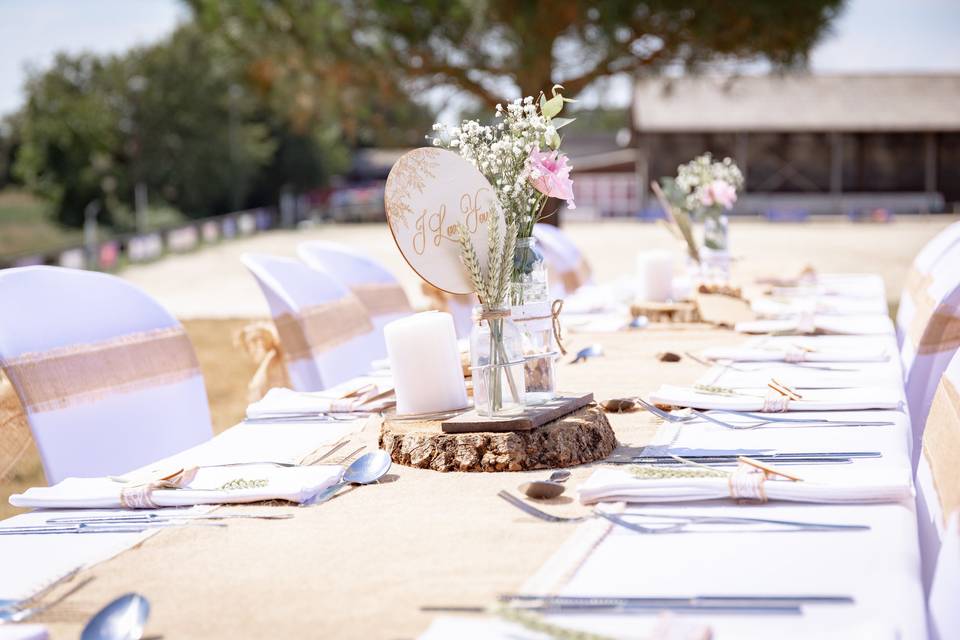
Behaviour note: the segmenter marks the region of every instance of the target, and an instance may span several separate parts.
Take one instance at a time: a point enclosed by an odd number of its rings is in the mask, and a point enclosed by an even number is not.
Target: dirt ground
[[[400,279],[415,301],[420,300],[418,280],[397,252],[388,230],[382,225],[325,225],[304,230],[275,232],[223,244],[149,264],[129,268],[119,275],[146,289],[182,319],[196,350],[205,378],[216,433],[239,421],[246,406],[246,387],[254,367],[233,344],[233,336],[249,319],[268,316],[260,291],[238,259],[245,251],[295,256],[297,243],[308,240],[336,241],[355,247],[383,261]],[[922,217],[917,216],[882,225],[829,221],[800,224],[773,224],[756,221],[734,221],[731,231],[733,253],[739,257],[737,276],[745,281],[759,274],[792,274],[810,263],[823,272],[877,272],[885,278],[890,303],[895,304],[913,257],[934,234],[959,218],[951,216]],[[624,222],[600,222],[569,225],[566,229],[590,260],[597,281],[611,280],[633,271],[638,250],[660,247],[682,249],[659,225]],[[0,519],[16,512],[6,504],[8,495],[45,481],[36,451],[27,452],[10,477],[0,483]]]

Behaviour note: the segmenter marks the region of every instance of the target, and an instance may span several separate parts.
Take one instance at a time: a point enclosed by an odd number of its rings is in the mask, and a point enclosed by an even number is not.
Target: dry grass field
[[[241,419],[246,405],[246,386],[254,367],[233,344],[233,335],[250,319],[268,314],[259,290],[238,260],[244,251],[294,256],[297,244],[305,240],[325,240],[341,242],[364,250],[381,260],[397,273],[413,298],[420,299],[417,279],[403,262],[383,225],[331,225],[296,231],[282,231],[222,244],[182,256],[170,257],[153,264],[129,268],[120,275],[146,289],[182,319],[196,350],[206,382],[215,432],[221,431]],[[886,280],[890,302],[894,305],[913,257],[926,241],[958,218],[953,216],[902,218],[888,225],[853,224],[839,221],[776,225],[754,221],[735,221],[732,231],[733,251],[739,258],[736,277],[746,282],[759,274],[792,274],[808,263],[825,272],[879,272]],[[633,271],[636,251],[656,247],[678,247],[665,230],[655,225],[621,222],[568,225],[567,230],[589,258],[597,281],[609,280]],[[16,512],[6,504],[8,495],[44,481],[36,451],[28,451],[11,476],[0,484],[0,518]]]

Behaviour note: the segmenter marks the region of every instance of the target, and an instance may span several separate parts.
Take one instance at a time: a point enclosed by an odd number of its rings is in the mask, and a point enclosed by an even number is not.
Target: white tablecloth
[[[645,535],[591,520],[584,524],[525,587],[525,591],[561,595],[653,596],[736,595],[837,595],[854,597],[854,604],[805,606],[802,616],[771,616],[720,614],[689,617],[713,627],[716,640],[840,638],[926,638],[926,622],[914,502],[872,505],[737,504],[725,501],[717,503],[629,505],[628,509],[667,513],[725,515],[870,525],[869,531],[856,532],[700,533]],[[740,432],[711,424],[661,425],[654,444],[673,448],[772,449],[783,451],[881,451],[882,457],[837,466],[787,467],[791,472],[821,479],[851,477],[862,470],[871,474],[910,475],[910,422],[904,410],[821,412],[814,417],[891,421],[895,425],[875,427],[773,427]],[[843,371],[825,371],[772,363],[737,364],[737,369],[714,367],[696,382],[730,387],[763,385],[772,376],[788,385],[883,386],[896,399],[904,399],[899,359],[882,362],[842,365]],[[449,617],[438,619],[422,638],[461,637],[537,639],[541,636],[500,620]],[[549,622],[617,637],[644,637],[655,625],[654,615],[548,615]],[[893,335],[876,336],[766,337],[751,342],[765,347],[884,348],[897,353]],[[873,294],[883,296],[882,285]],[[802,414],[777,414],[793,418]]]

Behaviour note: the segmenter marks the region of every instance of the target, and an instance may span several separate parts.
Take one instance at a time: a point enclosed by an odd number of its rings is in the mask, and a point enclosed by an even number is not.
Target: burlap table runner
[[[488,605],[502,592],[519,589],[574,531],[574,527],[535,521],[503,502],[495,494],[547,473],[438,473],[394,465],[388,478],[378,487],[361,487],[316,508],[276,507],[233,507],[237,511],[295,511],[296,518],[286,521],[233,521],[227,529],[188,528],[160,532],[145,543],[85,572],[97,579],[36,621],[48,624],[53,638],[76,638],[89,615],[120,594],[136,590],[149,598],[152,606],[148,635],[169,638],[414,638],[428,626],[432,616],[418,611],[423,605]],[[592,343],[602,343],[607,354],[577,365],[561,364],[560,379],[563,389],[593,391],[599,400],[648,392],[662,383],[688,383],[705,370],[687,358],[678,363],[660,363],[655,354],[666,350],[678,352],[739,343],[745,339],[730,332],[698,326],[665,325],[634,333],[577,335],[570,340],[573,351]],[[637,447],[648,443],[657,426],[647,413],[610,414],[620,445]],[[555,513],[583,512],[570,493],[549,508]],[[571,488],[587,478],[595,464],[572,469]],[[376,446],[377,430],[371,427],[361,436],[371,448]]]

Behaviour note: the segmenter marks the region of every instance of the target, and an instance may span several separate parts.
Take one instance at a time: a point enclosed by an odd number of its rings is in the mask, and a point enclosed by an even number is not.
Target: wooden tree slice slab
[[[475,409],[442,421],[441,430],[445,433],[524,431],[530,430],[556,420],[593,402],[593,393],[563,395],[541,405],[529,406],[521,415],[497,418],[480,416]]]
[[[379,447],[388,452],[393,461],[402,465],[439,471],[479,472],[514,471],[566,467],[598,461],[611,454],[616,445],[616,437],[602,409],[593,403],[554,421],[528,431],[457,433],[442,433],[440,422],[428,421],[385,420],[381,427]]]

